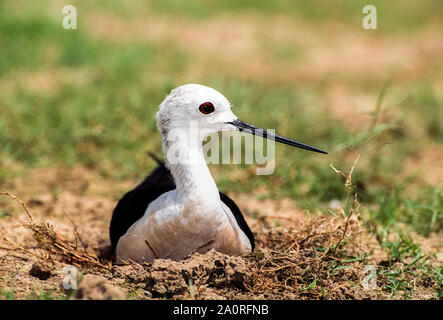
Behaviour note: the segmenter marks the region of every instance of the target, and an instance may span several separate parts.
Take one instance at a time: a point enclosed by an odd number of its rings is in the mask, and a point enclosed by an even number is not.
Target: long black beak
[[[242,132],[244,131],[251,134],[261,136],[265,138],[296,147],[319,153],[327,154],[327,152],[312,146],[281,136],[267,131],[263,129],[252,125],[238,119],[228,123],[238,128]]]

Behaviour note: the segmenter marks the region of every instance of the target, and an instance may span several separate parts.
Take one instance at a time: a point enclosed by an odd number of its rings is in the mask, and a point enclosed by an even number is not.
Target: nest
[[[337,298],[342,299],[347,297],[340,289],[348,281],[360,281],[361,273],[360,267],[354,268],[348,257],[365,256],[364,248],[354,245],[347,245],[350,239],[360,233],[361,229],[358,223],[350,226],[349,220],[337,218],[318,218],[310,221],[300,228],[276,229],[258,235],[258,249],[247,258],[251,271],[250,282],[247,289],[254,294],[267,294],[271,298],[280,296],[284,292],[286,297],[299,298]],[[346,264],[345,268],[336,267]]]

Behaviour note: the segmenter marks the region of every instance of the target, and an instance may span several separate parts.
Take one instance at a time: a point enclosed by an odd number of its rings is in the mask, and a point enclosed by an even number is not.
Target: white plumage
[[[220,130],[236,130],[235,126],[228,124],[238,118],[232,113],[229,101],[221,94],[215,90],[201,85],[191,84],[176,88],[163,102],[157,115],[157,126],[162,135],[163,149],[166,156],[166,165],[170,170],[176,184],[177,188],[162,195],[150,204],[142,218],[137,221],[118,242],[116,253],[118,263],[124,260],[151,261],[156,258],[169,258],[177,260],[196,251],[204,252],[213,249],[231,254],[248,254],[251,250],[251,244],[247,237],[237,224],[231,210],[221,201],[217,187],[206,164],[202,149],[202,142],[209,135]],[[191,122],[198,126],[198,142],[181,139],[176,142],[168,140],[168,136],[173,129],[191,136]],[[207,115],[200,113],[198,107],[205,102],[210,102],[215,106],[215,111]],[[172,154],[171,147],[182,153],[176,161],[171,161]]]

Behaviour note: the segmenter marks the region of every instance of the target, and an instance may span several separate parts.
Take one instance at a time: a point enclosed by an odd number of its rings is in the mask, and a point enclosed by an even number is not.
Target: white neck
[[[188,204],[193,206],[198,205],[207,205],[211,206],[220,204],[220,196],[215,182],[212,177],[203,154],[202,145],[202,141],[192,144],[184,141],[176,142],[172,145],[163,138],[163,148],[166,155],[166,165],[170,170],[176,184],[177,194],[181,203]],[[177,158],[173,155],[179,152]]]

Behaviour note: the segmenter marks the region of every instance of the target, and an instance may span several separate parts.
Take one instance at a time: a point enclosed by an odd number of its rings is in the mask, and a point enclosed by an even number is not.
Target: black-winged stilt
[[[321,153],[327,153],[316,148],[269,132],[241,121],[232,113],[229,101],[219,92],[206,86],[195,84],[187,84],[174,89],[161,104],[156,116],[158,129],[162,136],[162,144],[166,159],[164,163],[157,159],[158,167],[138,186],[124,195],[114,210],[110,226],[111,245],[115,250],[117,264],[125,261],[148,262],[158,258],[167,258],[179,260],[195,252],[206,252],[213,248],[221,253],[244,255],[254,250],[254,237],[236,203],[226,195],[219,192],[206,163],[202,150],[202,143],[207,136],[220,131],[235,130],[262,136],[285,144]],[[193,129],[190,122],[197,128],[197,135],[191,138]],[[186,138],[172,141],[171,136],[181,136]],[[180,151],[178,159],[176,151]]]

